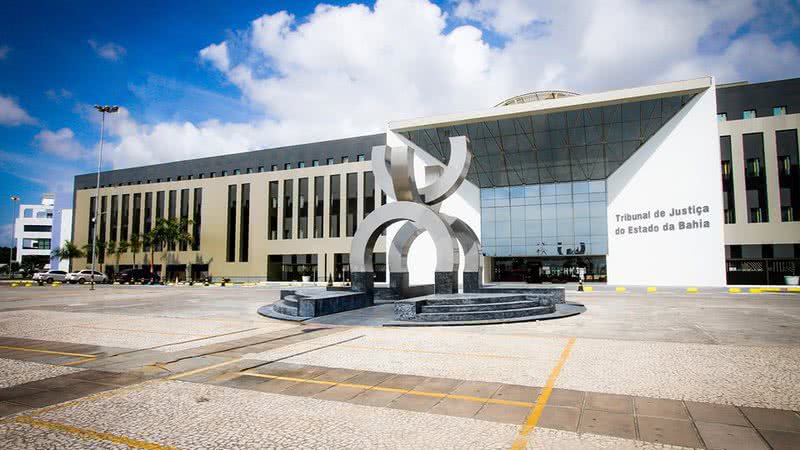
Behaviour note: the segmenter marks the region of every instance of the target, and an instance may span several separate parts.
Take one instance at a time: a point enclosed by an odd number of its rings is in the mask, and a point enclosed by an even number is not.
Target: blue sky
[[[304,1],[283,2],[211,1],[190,2],[27,1],[5,6],[0,19],[0,191],[0,224],[11,219],[9,195],[20,195],[25,202],[37,203],[42,192],[54,191],[60,208],[71,204],[71,178],[94,169],[99,131],[98,115],[90,107],[94,103],[123,105],[124,112],[110,118],[106,168],[146,164],[380,131],[387,120],[486,107],[510,95],[542,88],[564,88],[582,93],[713,74],[719,82],[742,80],[759,81],[800,76],[798,1],[610,0],[606,2],[545,2],[465,0],[461,1],[393,0],[330,7]],[[0,230],[0,243],[8,243],[8,225]]]

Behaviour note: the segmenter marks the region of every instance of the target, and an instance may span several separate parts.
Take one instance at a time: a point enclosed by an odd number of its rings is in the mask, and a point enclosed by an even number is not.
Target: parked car
[[[160,282],[160,276],[145,269],[125,269],[116,274],[113,280],[120,283],[141,282],[144,283],[153,281]]]
[[[103,273],[95,271],[93,276],[91,270],[82,270],[78,272],[73,272],[66,275],[65,280],[72,284],[78,283],[83,284],[87,282],[91,282],[93,278],[95,283],[105,283],[108,281],[108,277]]]
[[[66,271],[56,270],[50,270],[48,271],[38,272],[33,275],[33,281],[40,281],[48,283],[53,283],[54,281],[58,281],[62,282],[66,280],[67,273]]]

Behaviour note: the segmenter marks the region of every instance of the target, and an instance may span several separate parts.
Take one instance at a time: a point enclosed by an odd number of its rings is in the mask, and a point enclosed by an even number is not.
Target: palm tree
[[[108,254],[115,256],[115,261],[114,272],[117,273],[119,272],[119,260],[122,254],[127,252],[130,244],[126,241],[120,241],[118,242],[110,241],[106,250]]]
[[[105,250],[107,245],[105,241],[97,240],[96,244],[96,259],[99,265],[100,272],[103,272],[102,268],[104,262],[104,258],[106,254]],[[91,256],[95,257],[93,254],[91,244],[87,244],[83,246],[83,250],[87,256]]]
[[[79,248],[71,241],[67,240],[62,245],[62,246],[52,250],[51,256],[63,261],[65,259],[69,260],[69,270],[73,269],[72,268],[72,258],[80,258],[85,256],[85,253]]]
[[[117,251],[117,242],[115,241],[107,241],[105,247],[105,251],[107,255],[112,256],[110,255],[115,255]],[[114,268],[114,272],[116,275],[116,270],[117,268],[115,264]]]
[[[162,268],[162,275],[166,272],[167,253],[176,247],[176,243],[180,244],[184,243],[191,244],[193,240],[193,236],[188,231],[188,227],[193,221],[185,219],[165,219],[161,218],[156,221],[155,227],[151,230],[149,234],[151,254],[151,272],[153,267],[153,256],[157,245],[162,253],[162,258],[165,262]]]
[[[136,254],[140,252],[142,248],[143,243],[140,234],[132,234],[128,243],[128,249],[132,252],[133,260],[133,267],[136,268]]]

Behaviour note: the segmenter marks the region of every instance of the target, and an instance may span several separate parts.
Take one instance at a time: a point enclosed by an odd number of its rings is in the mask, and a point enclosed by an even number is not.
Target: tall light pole
[[[95,266],[97,258],[98,215],[99,211],[100,198],[99,194],[100,190],[100,179],[104,138],[104,128],[105,114],[118,112],[119,106],[107,106],[94,105],[94,108],[102,113],[101,126],[100,143],[98,157],[96,184],[95,207],[93,220],[92,253],[92,260],[90,290],[94,290],[95,280]]]
[[[13,251],[16,247],[16,241],[14,238],[16,214],[17,209],[15,206],[15,202],[20,202],[21,198],[17,196],[11,196],[10,199],[12,203],[12,210],[11,233],[11,242],[14,246],[10,245],[9,250],[9,263],[8,267],[9,275],[9,279],[13,279],[12,266],[12,257]]]

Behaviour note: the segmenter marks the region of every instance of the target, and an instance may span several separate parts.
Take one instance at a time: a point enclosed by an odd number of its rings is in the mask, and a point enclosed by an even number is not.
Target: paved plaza
[[[279,287],[262,286],[101,286],[94,292],[79,286],[0,287],[0,449],[140,448],[144,449],[339,448],[450,448],[623,449],[627,448],[800,449],[800,294],[783,292],[729,293],[719,290],[660,289],[656,292],[603,289],[580,293],[568,290],[567,301],[586,305],[584,314],[558,320],[482,326],[396,328],[373,326],[391,304],[302,322],[277,321],[256,315],[256,309],[279,299]]]

